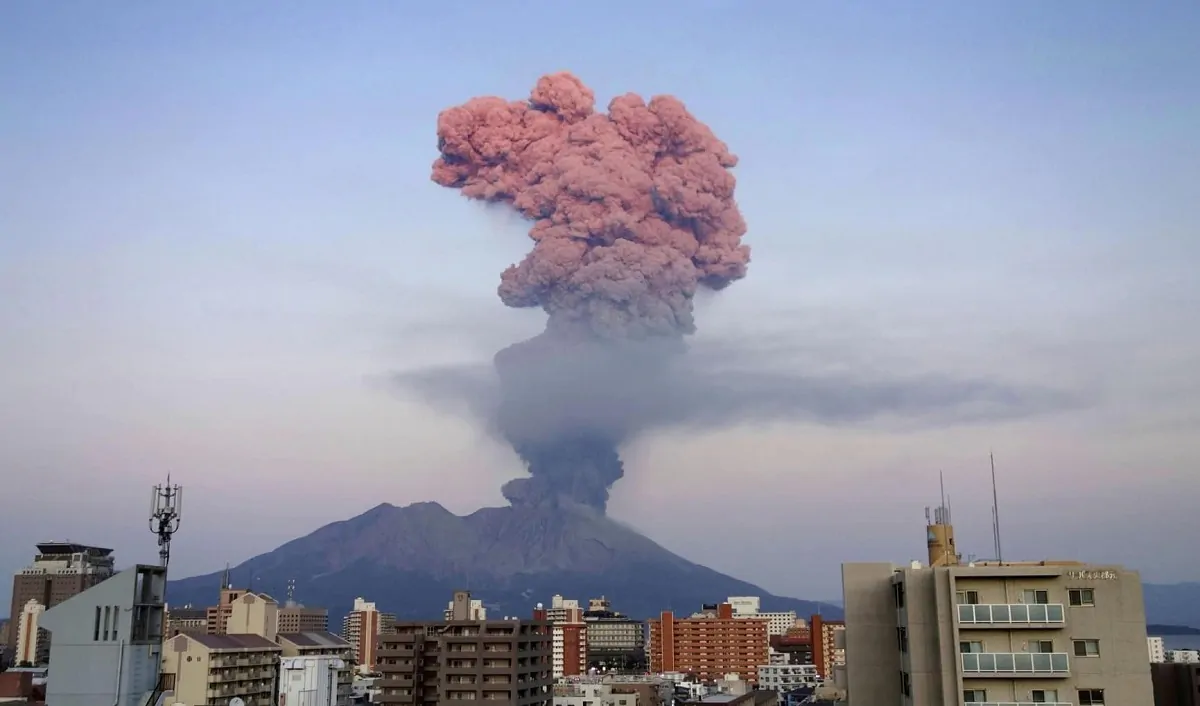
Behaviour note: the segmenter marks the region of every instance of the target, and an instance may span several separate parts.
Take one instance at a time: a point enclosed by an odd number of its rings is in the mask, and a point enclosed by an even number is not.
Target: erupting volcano
[[[652,404],[639,381],[669,372],[674,358],[684,353],[684,338],[694,332],[693,299],[699,287],[721,289],[745,275],[751,251],[741,240],[747,228],[734,200],[736,156],[674,96],[656,96],[648,102],[630,93],[611,100],[606,114],[594,111],[594,93],[572,74],[560,73],[541,77],[527,102],[481,97],[440,113],[437,128],[440,156],[433,165],[433,180],[470,198],[507,205],[531,222],[532,251],[502,274],[498,295],[510,307],[541,307],[549,316],[544,333],[501,351],[494,357],[502,392],[495,425],[527,464],[530,476],[506,483],[503,494],[514,505],[553,505],[566,501],[605,510],[610,486],[624,474],[618,448],[645,416],[630,408]]]

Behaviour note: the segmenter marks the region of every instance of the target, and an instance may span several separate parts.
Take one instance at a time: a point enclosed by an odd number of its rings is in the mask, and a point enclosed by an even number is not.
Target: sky
[[[116,548],[119,563],[154,560],[157,547],[146,525],[150,486],[170,475],[187,489],[172,561],[176,575],[214,571],[378,504],[433,500],[460,514],[502,503],[500,484],[523,473],[516,455],[478,423],[387,384],[392,373],[448,362],[474,362],[541,329],[543,314],[506,309],[494,294],[501,270],[527,251],[526,225],[431,183],[437,112],[479,94],[524,98],[541,74],[569,69],[596,90],[599,104],[626,92],[677,95],[739,155],[737,192],[753,253],[748,278],[697,303],[698,342],[784,342],[796,370],[831,365],[874,378],[925,373],[1068,391],[1077,403],[1002,421],[941,419],[937,424],[761,422],[647,433],[624,446],[628,475],[615,486],[609,513],[685,557],[785,594],[820,600],[840,596],[840,562],[923,559],[924,507],[936,504],[943,472],[964,554],[991,555],[989,451],[995,451],[1005,556],[1126,563],[1152,582],[1200,580],[1195,554],[1200,477],[1200,149],[1200,4],[1097,1],[940,3],[628,2],[376,2],[204,3],[0,3],[0,467],[0,575],[27,564],[37,541],[66,538]]]

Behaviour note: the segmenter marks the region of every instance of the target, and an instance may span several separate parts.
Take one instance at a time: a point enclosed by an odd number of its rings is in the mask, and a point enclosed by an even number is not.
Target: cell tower
[[[170,556],[170,544],[173,536],[178,530],[180,525],[182,506],[182,487],[178,485],[171,485],[169,473],[166,483],[153,486],[149,521],[150,531],[158,536],[159,552],[161,566],[167,567]]]

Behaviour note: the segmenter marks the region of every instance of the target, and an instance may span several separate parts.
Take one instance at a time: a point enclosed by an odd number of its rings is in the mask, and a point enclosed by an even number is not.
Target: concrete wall
[[[868,706],[900,703],[899,696],[901,663],[896,634],[897,622],[897,610],[894,603],[891,579],[895,568],[889,563],[843,564],[842,571],[845,621],[846,667],[847,681],[852,690],[847,694],[853,703]]]

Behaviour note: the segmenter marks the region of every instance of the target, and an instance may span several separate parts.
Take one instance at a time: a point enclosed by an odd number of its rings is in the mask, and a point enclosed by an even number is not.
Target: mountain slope
[[[681,558],[633,530],[587,508],[486,508],[461,518],[435,503],[425,502],[400,508],[384,503],[356,517],[331,524],[241,564],[233,572],[235,584],[283,597],[289,580],[295,580],[296,595],[310,605],[326,606],[334,623],[349,609],[358,595],[401,617],[424,619],[440,616],[454,590],[466,588],[485,601],[492,615],[528,615],[537,602],[547,602],[555,593],[576,599],[607,596],[617,610],[646,619],[668,609],[689,613],[731,595],[761,595],[764,610],[794,610],[803,617],[817,612],[840,617],[839,607],[771,595],[762,589]],[[217,573],[170,582],[168,598],[171,604],[209,605],[215,602],[221,575]]]

